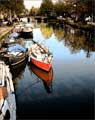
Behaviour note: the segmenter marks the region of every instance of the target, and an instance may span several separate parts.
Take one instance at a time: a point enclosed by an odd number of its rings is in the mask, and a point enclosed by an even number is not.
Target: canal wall
[[[12,27],[8,27],[4,26],[6,27],[0,27],[0,42],[5,36],[6,35],[13,29],[13,25]]]
[[[81,29],[87,31],[94,31],[95,29],[95,25],[89,24],[82,24],[78,22],[76,23],[71,20],[65,19],[66,18],[61,18],[56,20],[58,21],[56,22],[63,24],[64,23],[69,25],[75,28]]]

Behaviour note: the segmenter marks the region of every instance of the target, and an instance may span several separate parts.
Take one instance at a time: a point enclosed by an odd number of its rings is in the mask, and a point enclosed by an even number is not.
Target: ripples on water
[[[33,31],[33,39],[37,41],[41,42],[47,45],[52,53],[53,53],[53,65],[52,69],[53,75],[48,83],[41,79],[48,79],[49,74],[46,75],[45,73],[38,70],[34,67],[34,68],[29,65],[25,64],[21,66],[15,70],[14,75],[14,81],[16,93],[17,103],[17,117],[20,118],[61,118],[59,117],[68,118],[83,118],[87,119],[88,118],[92,118],[92,115],[94,115],[94,99],[95,77],[95,37],[93,33],[89,33],[82,31],[75,29],[77,30],[75,30],[68,26],[64,26],[64,29],[58,28],[60,29],[53,29],[52,27],[48,27],[43,25],[42,24],[40,28],[34,28]],[[25,40],[24,43],[25,46],[30,47],[31,45],[31,39],[29,40]]]

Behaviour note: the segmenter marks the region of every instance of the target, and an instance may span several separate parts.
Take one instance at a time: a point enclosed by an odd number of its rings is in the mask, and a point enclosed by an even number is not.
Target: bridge
[[[43,22],[41,21],[46,22],[48,18],[44,16],[34,16],[34,19],[38,21],[39,22]]]

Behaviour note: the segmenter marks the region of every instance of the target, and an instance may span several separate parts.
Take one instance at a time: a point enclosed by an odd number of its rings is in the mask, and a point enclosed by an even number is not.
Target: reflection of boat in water
[[[4,63],[5,62],[0,61],[0,120],[6,120],[4,119],[9,120],[16,120],[16,104],[15,99],[14,88],[12,80],[12,77],[9,71],[8,65],[7,67]]]
[[[26,60],[16,66],[12,68],[11,67],[11,71],[13,79],[13,80],[19,78],[19,77],[22,78],[20,77],[23,72],[24,72],[26,65],[27,61]]]
[[[10,69],[11,74],[12,72],[12,77],[14,84],[14,88],[16,89],[18,85],[18,83],[21,79],[22,81],[24,77],[24,72],[26,67],[26,63],[28,62],[25,61],[15,67]]]
[[[31,66],[30,64],[30,68],[34,74],[36,74],[43,82],[45,88],[48,93],[51,93],[52,91],[52,85],[53,75],[53,71],[52,66],[49,72],[47,72],[43,70],[39,69],[39,68],[32,64]]]

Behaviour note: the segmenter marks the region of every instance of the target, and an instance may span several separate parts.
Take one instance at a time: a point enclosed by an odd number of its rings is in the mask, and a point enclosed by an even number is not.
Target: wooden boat
[[[20,33],[19,31],[19,37],[27,39],[29,38],[33,38],[33,31],[32,24],[25,24],[21,31]]]
[[[51,64],[47,63],[45,63],[36,59],[32,56],[31,57],[31,62],[38,67],[46,71],[49,71],[51,67]]]
[[[47,72],[43,70],[39,69],[39,68],[32,64],[30,64],[30,68],[32,72],[38,76],[43,82],[45,88],[48,93],[51,93],[52,91],[52,87],[53,73],[53,69],[51,68],[49,72]]]
[[[52,62],[52,56],[53,58],[52,54],[51,54],[46,46],[38,44],[34,43],[36,44],[33,44],[30,50],[29,50],[30,62],[35,65],[39,68],[45,70],[45,71],[49,71],[51,69],[52,65],[51,66]]]
[[[14,88],[12,80],[12,76],[10,72],[8,71],[10,71],[8,65],[7,67],[3,61],[0,61],[0,120],[6,120],[4,119],[9,120],[16,120],[16,103],[15,99]]]
[[[6,64],[8,64],[10,67],[13,67],[23,62],[23,61],[25,61],[27,57],[27,54],[25,50],[23,50],[24,49],[22,46],[23,49],[19,49],[20,46],[19,44],[16,44],[9,47],[7,49],[5,48],[6,50],[5,51],[3,50],[3,52],[1,52],[0,57],[2,60],[5,61]],[[11,49],[13,47],[15,48],[15,46],[18,46],[18,48],[19,50],[16,50],[16,49],[14,50],[14,49]],[[4,49],[4,48],[1,48]],[[2,50],[1,50],[2,51]]]
[[[32,31],[28,30],[23,30],[19,33],[19,37],[22,38],[26,39],[33,38],[33,34]]]

